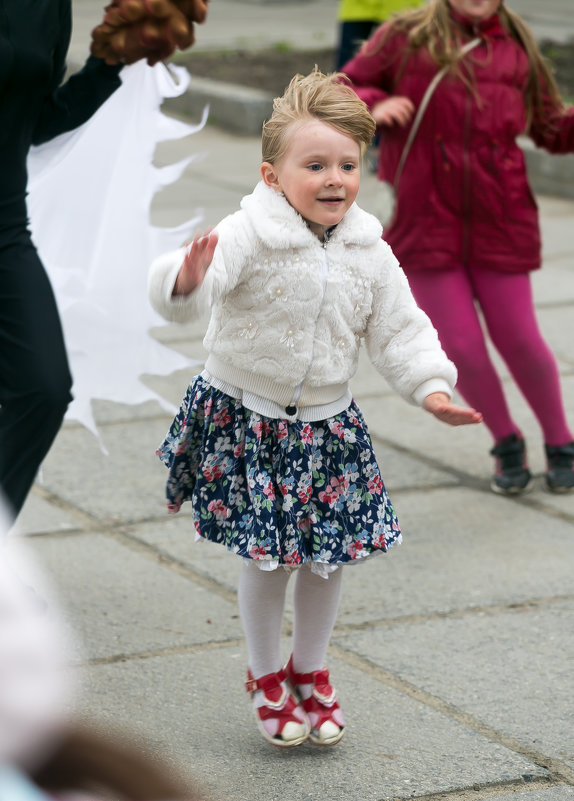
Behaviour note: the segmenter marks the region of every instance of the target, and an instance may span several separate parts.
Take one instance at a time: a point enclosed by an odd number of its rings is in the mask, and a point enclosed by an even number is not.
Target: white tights
[[[238,597],[240,613],[246,639],[250,669],[255,678],[279,671],[283,665],[281,650],[281,634],[286,592],[290,572],[282,568],[271,571],[263,571],[253,562],[244,562],[239,581]],[[336,618],[341,595],[342,567],[335,570],[325,579],[312,572],[308,563],[296,569],[294,597],[293,666],[296,672],[305,673],[321,669],[325,664],[325,656]]]

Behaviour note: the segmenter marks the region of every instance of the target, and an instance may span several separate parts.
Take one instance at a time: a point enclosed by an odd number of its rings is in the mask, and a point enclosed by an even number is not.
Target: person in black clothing
[[[71,0],[0,0],[0,437],[0,487],[15,518],[21,509],[38,470],[58,431],[71,398],[72,383],[59,316],[51,285],[31,239],[26,208],[27,160],[30,147],[45,142],[84,123],[120,85],[121,54],[113,64],[91,55],[81,70],[61,86],[71,33]],[[56,196],[53,214],[58,213]]]

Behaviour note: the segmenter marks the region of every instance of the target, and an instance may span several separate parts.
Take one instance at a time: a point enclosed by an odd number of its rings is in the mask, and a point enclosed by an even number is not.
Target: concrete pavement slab
[[[173,559],[191,569],[196,573],[225,588],[232,594],[236,594],[242,561],[237,555],[227,552],[221,545],[204,540],[195,541],[195,534],[188,509],[186,514],[169,515],[164,519],[140,524],[132,529],[133,536],[160,552],[167,559]]]
[[[437,489],[422,495],[416,492],[394,493],[394,501],[404,535],[404,543],[386,554],[345,572],[345,588],[338,623],[339,627],[388,622],[408,618],[459,615],[471,626],[475,614],[491,608],[514,606],[572,596],[574,592],[571,567],[574,559],[574,547],[571,522],[553,519],[548,521],[543,512],[485,495],[483,502],[471,489]]]
[[[259,166],[261,162],[261,137],[235,137],[224,131],[208,127],[181,140],[158,144],[154,161],[159,165],[176,162],[192,154],[202,156],[190,164],[176,185],[168,187],[155,196],[152,205],[152,222],[157,225],[172,226],[182,223],[194,217],[197,207],[203,211],[203,218],[206,225],[216,224],[224,216],[237,210],[240,199],[252,190],[259,177]]]
[[[41,482],[37,482],[32,493],[29,497],[18,521],[18,529],[30,536],[45,534],[53,535],[59,533],[82,529],[82,517],[75,514],[73,510],[60,506],[56,498],[49,493],[44,497],[45,489]]]
[[[146,383],[163,398],[173,404],[177,410],[179,407],[192,376],[201,371],[203,364],[199,362],[189,369],[180,371],[169,376],[160,377],[156,376],[152,376],[146,377]],[[166,420],[166,433],[169,426],[170,420]],[[187,354],[185,348],[175,348]],[[196,351],[192,351],[194,356]]]
[[[83,704],[84,712],[109,724],[129,723],[163,747],[168,743],[171,753],[221,801],[271,801],[322,801],[327,798],[373,801],[450,790],[457,787],[496,782],[521,782],[522,776],[545,777],[546,771],[521,755],[470,730],[427,705],[422,704],[337,659],[331,661],[332,673],[340,688],[341,701],[347,717],[348,733],[336,749],[320,749],[307,744],[297,749],[279,750],[266,745],[255,728],[247,697],[243,692],[245,656],[243,649],[233,646],[201,652],[91,667],[86,670],[86,694]],[[123,698],[119,713],[110,705],[109,697]]]
[[[155,455],[155,449],[159,446],[169,427],[170,417],[164,413],[154,416],[143,416],[143,408],[140,415],[132,414],[132,420],[127,420],[123,414],[119,421],[100,426],[101,437],[110,455],[105,455],[91,433],[78,427],[64,427],[45,462],[43,487],[73,507],[80,508],[95,519],[102,521],[130,522],[159,516],[164,508],[164,488],[167,472]],[[386,443],[375,446],[383,467],[383,476],[388,473],[389,486],[397,488],[412,487],[428,488],[458,482],[449,467],[443,470],[421,462],[416,453],[409,454],[392,448]],[[72,477],[69,473],[69,464],[73,459],[77,470]],[[387,464],[392,465],[392,470],[384,471]],[[147,404],[146,408],[151,413],[153,407]],[[380,400],[375,402],[380,409]]]
[[[567,600],[485,613],[474,620],[471,628],[466,619],[427,620],[407,626],[398,625],[375,631],[356,632],[336,641],[433,696],[438,697],[507,736],[518,740],[524,747],[562,762],[567,772],[574,767],[574,715],[569,684],[574,658],[574,643],[564,631],[564,621],[574,613],[574,596]]]
[[[540,789],[534,792],[525,792],[520,794],[520,801],[570,801],[574,796],[574,788],[566,786],[554,787],[550,789]],[[504,794],[498,797],[498,801],[517,801],[515,794]]]
[[[425,459],[430,466],[448,469],[476,479],[476,489],[487,490],[493,469],[493,459],[488,453],[493,444],[485,427],[448,428],[417,408],[408,406],[400,397],[392,396],[381,399],[374,394],[357,398],[372,436],[377,440],[389,446],[403,449]],[[532,413],[513,384],[506,382],[505,387],[513,413],[527,440],[531,468],[538,477],[545,471],[545,463],[542,436]],[[571,419],[574,413],[572,398],[573,378],[568,375],[563,378],[566,410]],[[561,496],[557,499],[566,513],[574,514],[574,496]],[[393,467],[392,462],[382,476],[391,488],[394,484]],[[543,492],[541,483],[536,484],[536,493]],[[545,492],[543,498],[548,501]]]
[[[111,523],[126,522],[160,516],[164,510],[162,483],[167,472],[155,455],[155,450],[166,434],[169,415],[163,413],[152,419],[134,419],[128,423],[113,424],[100,430],[109,455],[104,454],[94,436],[82,427],[64,426],[45,462],[44,469],[44,487],[71,507],[80,509],[94,520]]]
[[[538,309],[538,317],[542,331],[549,345],[558,359],[563,361],[568,367],[568,373],[572,373],[574,369],[574,354],[571,343],[568,342],[568,333],[571,329],[572,321],[572,313],[574,306],[574,302],[564,301],[566,302]]]
[[[574,541],[571,521],[548,518],[542,510],[486,495],[484,499],[469,489],[452,488],[421,493],[395,492],[393,497],[404,535],[404,544],[372,559],[345,570],[345,586],[337,626],[338,632],[349,627],[391,623],[396,620],[457,614],[472,620],[473,615],[492,608],[533,604],[574,594],[571,566],[574,562]],[[177,515],[164,521],[157,520],[134,527],[132,536],[145,542],[165,558],[171,558],[232,591],[236,591],[241,559],[213,543],[195,541],[190,517]]]
[[[233,639],[239,635],[236,604],[219,596],[215,605],[212,594],[207,588],[188,580],[168,565],[163,565],[156,552],[143,549],[135,550],[128,536],[116,531],[116,539],[97,533],[89,533],[72,536],[36,539],[33,547],[50,575],[58,575],[58,588],[72,628],[76,632],[84,660],[92,661],[124,658],[137,653],[178,648],[195,644]]]
[[[572,259],[574,255],[571,251],[567,253],[546,257],[543,264],[544,274],[541,269],[532,275],[532,284],[539,315],[547,306],[551,312],[555,307],[574,305],[574,276],[572,272]]]
[[[192,346],[197,348],[196,358],[204,360],[206,353],[202,346],[202,343],[209,319],[209,313],[207,312],[192,322],[184,324],[165,324],[152,330],[152,334],[162,343],[173,343],[180,349],[184,347]]]

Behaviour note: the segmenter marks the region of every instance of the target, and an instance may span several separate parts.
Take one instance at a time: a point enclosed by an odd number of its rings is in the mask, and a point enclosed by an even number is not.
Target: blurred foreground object
[[[173,414],[175,407],[145,382],[142,376],[168,375],[176,370],[185,369],[197,363],[159,341],[150,331],[166,323],[152,308],[147,299],[147,265],[167,249],[174,249],[193,234],[202,216],[198,209],[183,224],[171,228],[151,225],[151,203],[156,193],[174,185],[191,162],[201,157],[189,144],[187,157],[165,166],[154,165],[154,154],[160,142],[185,139],[202,128],[208,112],[194,125],[163,114],[162,103],[168,98],[179,97],[189,85],[190,75],[184,68],[161,63],[151,68],[142,60],[121,70],[122,85],[100,108],[87,125],[32,150],[28,159],[28,209],[32,236],[55,293],[74,382],[72,402],[66,413],[66,420],[77,420],[98,438],[103,451],[107,452],[95,419],[94,400],[134,405],[154,400]],[[54,197],[58,197],[58,214],[54,213]]]
[[[194,23],[202,24],[206,19],[209,0],[114,0],[105,8],[104,21],[92,31],[91,54],[111,65],[120,63],[131,64],[145,57],[150,66],[166,59],[177,49],[183,50],[195,43]]]
[[[156,753],[151,744],[129,734],[102,733],[73,722],[73,700],[77,693],[77,681],[69,667],[75,644],[53,591],[24,539],[10,530],[10,521],[5,504],[0,497],[0,801],[181,801],[208,801],[207,796],[190,780],[178,773],[167,756]]]
[[[171,767],[164,756],[149,755],[149,747],[144,751],[135,741],[124,735],[105,735],[86,728],[76,727],[70,729],[60,740],[50,758],[37,770],[30,774],[34,784],[48,793],[50,799],[57,801],[98,801],[108,799],[115,801],[209,801],[196,785],[186,780]]]
[[[74,683],[66,668],[70,652],[67,633],[58,608],[42,575],[20,537],[9,535],[8,516],[4,506],[0,506],[0,764],[12,762],[30,768],[42,759],[64,725],[72,696]]]

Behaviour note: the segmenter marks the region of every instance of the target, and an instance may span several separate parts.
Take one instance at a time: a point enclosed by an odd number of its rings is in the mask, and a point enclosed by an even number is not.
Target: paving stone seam
[[[574,524],[574,514],[568,512],[547,504],[534,495],[530,495],[515,499],[512,499],[514,503],[522,503],[526,506],[535,510],[545,516],[553,518],[570,524]],[[535,480],[541,474],[532,473]],[[560,498],[560,495],[553,495],[552,497]],[[572,496],[565,495],[561,497],[567,498]],[[511,500],[506,498],[503,500]]]
[[[561,300],[552,300],[542,301],[535,303],[535,307],[540,310],[541,309],[546,309],[553,310],[562,308],[563,309],[571,309],[574,304],[574,301],[565,299]],[[566,259],[566,253],[564,257]]]
[[[574,594],[568,594],[537,598],[529,598],[522,601],[496,604],[471,606],[442,611],[435,611],[424,614],[413,614],[365,621],[361,623],[337,624],[332,636],[344,636],[350,633],[377,628],[409,625],[447,619],[458,619],[473,616],[490,616],[510,612],[519,613],[528,610],[547,608],[556,605],[574,602]]]
[[[432,491],[436,489],[442,489],[457,490],[462,486],[490,497],[491,491],[485,478],[478,477],[454,467],[448,463],[422,453],[417,450],[386,437],[382,437],[375,434],[371,436],[374,445],[380,445],[394,450],[434,469],[447,474],[458,480],[459,484],[443,484],[439,482],[425,486],[425,491]],[[524,495],[520,496],[498,496],[501,501],[520,505],[524,504],[546,516],[550,516],[565,522],[574,523],[574,515],[547,504],[534,495]],[[415,492],[420,493],[421,489],[419,485],[413,485],[392,489],[391,495],[396,496],[400,493]],[[532,472],[535,480],[544,477],[542,472]],[[552,495],[556,498],[560,496]]]
[[[519,496],[506,496],[498,495],[497,497],[501,502],[527,507],[544,515],[570,524],[574,524],[574,514],[562,510],[539,499],[547,493],[541,485],[534,490],[533,494]],[[484,495],[490,499],[492,493],[486,480],[472,475],[468,481],[462,479],[458,484],[447,483],[425,484],[423,491],[427,494],[440,490],[456,491],[462,487]],[[391,482],[385,482],[393,499],[397,498],[402,494],[415,494],[420,496],[422,487],[418,484],[409,485],[393,488]],[[535,482],[541,482],[544,473],[533,471],[532,475]],[[562,496],[557,494],[550,497],[567,499],[572,496],[566,494]],[[424,457],[420,455],[416,459],[424,462]]]
[[[92,667],[139,661],[150,659],[209,652],[223,648],[240,648],[243,644],[243,637],[238,638],[225,638],[221,640],[212,640],[204,642],[150,649],[128,653],[119,653],[107,656],[97,657],[90,657],[71,662],[71,667]]]
[[[570,786],[569,784],[550,775],[534,776],[526,773],[522,778],[490,783],[476,783],[470,786],[453,788],[448,790],[425,794],[408,796],[409,801],[477,801],[481,799],[494,798],[511,793],[530,793],[537,790],[545,790],[562,786]],[[399,797],[395,797],[392,801],[399,801]]]
[[[355,624],[337,624],[333,632],[332,645],[336,647],[338,638],[354,633],[375,628],[390,627],[394,625],[407,625],[436,620],[462,618],[468,615],[495,614],[510,612],[519,612],[524,609],[549,607],[554,604],[574,601],[574,596],[556,596],[555,598],[541,599],[488,607],[478,607],[434,613],[427,615],[414,615],[371,621]],[[150,649],[128,653],[122,652],[102,657],[95,657],[77,661],[76,665],[91,665],[110,664],[188,653],[199,653],[223,647],[241,647],[244,642],[244,636],[239,637],[207,640],[200,643],[194,643]],[[281,633],[284,638],[290,638],[293,632],[291,620],[286,619]],[[239,619],[238,614],[231,617]],[[236,594],[233,601],[236,602]]]
[[[516,612],[570,602],[574,602],[574,594],[561,594],[552,596],[528,598],[519,601],[486,605],[474,605],[453,610],[435,611],[424,614],[399,616],[367,621],[359,624],[335,625],[334,634],[344,634],[350,631],[357,631],[382,626],[400,625],[452,618],[460,618],[469,616],[498,614],[502,612]],[[136,535],[120,529],[115,529],[110,532],[102,531],[103,535],[109,534],[111,538],[133,550],[162,565],[233,604],[237,604],[237,594],[235,589],[196,569],[162,548],[142,540]],[[290,633],[290,628],[285,628],[286,633]],[[196,544],[201,548],[201,543]]]
[[[184,561],[179,559],[168,552],[158,547],[144,541],[135,535],[123,529],[115,529],[107,532],[110,537],[133,551],[145,556],[153,561],[166,567],[185,578],[217,595],[223,600],[233,604],[237,604],[236,591],[228,586],[192,567]]]
[[[91,529],[103,526],[103,521],[100,520],[74,504],[63,498],[56,493],[48,489],[37,481],[33,486],[32,492],[50,505],[74,517],[83,528]]]
[[[32,491],[50,505],[71,515],[77,519],[81,528],[68,529],[59,531],[40,531],[25,535],[29,537],[62,536],[70,536],[88,531],[92,533],[118,533],[117,526],[128,525],[132,526],[145,523],[165,523],[166,515],[150,515],[140,518],[130,518],[129,522],[119,519],[99,518],[83,510],[57,494],[36,484]],[[398,451],[433,468],[457,478],[458,483],[436,482],[425,486],[425,492],[456,490],[462,487],[490,496],[490,490],[485,480],[451,467],[447,464],[387,439],[374,436],[373,442]],[[525,506],[545,516],[571,524],[574,524],[574,515],[544,502],[535,495],[516,497],[500,498],[500,500]],[[391,491],[394,498],[414,492],[420,493],[420,485],[396,487]],[[542,474],[533,473],[535,479],[541,478]],[[137,540],[143,547],[143,541]]]
[[[142,422],[144,418],[134,419],[133,416],[129,416],[129,407],[126,407],[126,417],[121,417],[111,420],[101,420],[97,422],[98,430],[112,429],[116,427],[122,426],[129,422],[137,423]],[[168,428],[173,416],[158,407],[158,411],[145,416],[145,423],[146,422],[165,421]],[[71,431],[81,430],[85,428],[82,423],[75,421],[65,421],[64,428]],[[165,340],[161,344],[166,344]],[[150,404],[154,401],[148,401]]]
[[[550,772],[556,782],[574,786],[574,770],[566,762],[547,755],[524,744],[514,737],[507,735],[490,725],[457,707],[453,704],[400,677],[391,671],[385,669],[348,647],[332,643],[329,649],[331,653],[350,667],[354,668],[400,693],[439,712],[460,725],[479,734],[489,741],[497,744],[521,756],[541,768]]]
[[[390,448],[423,464],[434,469],[447,474],[458,481],[460,485],[480,491],[490,491],[485,479],[473,475],[437,458],[424,454],[417,450],[392,439],[388,437],[382,437],[376,434],[371,434],[372,440],[376,450],[377,443],[383,447]],[[395,489],[392,494],[408,489],[403,487],[399,490]],[[456,489],[459,485],[451,485],[446,485],[451,488]],[[420,486],[413,486],[412,489],[417,489],[420,493]]]
[[[27,532],[23,535],[29,540],[40,539],[61,539],[74,537],[83,535],[87,533],[100,533],[97,528],[87,530],[84,528],[64,528],[55,530],[54,529],[38,530]]]

